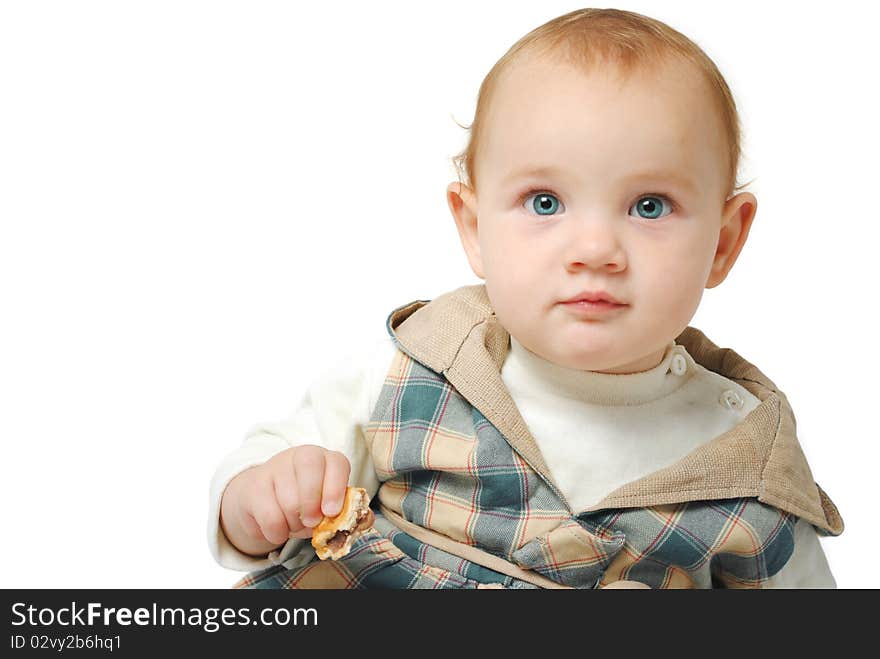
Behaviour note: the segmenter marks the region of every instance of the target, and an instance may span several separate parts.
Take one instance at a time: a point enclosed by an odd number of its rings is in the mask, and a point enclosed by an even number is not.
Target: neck
[[[509,378],[538,394],[550,391],[562,396],[596,404],[611,405],[635,405],[647,403],[665,396],[679,388],[693,373],[693,361],[684,349],[671,341],[660,356],[659,363],[652,355],[653,367],[636,372],[618,373],[570,369],[546,360],[527,349],[511,335],[510,340],[511,346],[503,367],[505,379]],[[673,372],[672,363],[676,355],[681,355],[689,368],[679,375]]]

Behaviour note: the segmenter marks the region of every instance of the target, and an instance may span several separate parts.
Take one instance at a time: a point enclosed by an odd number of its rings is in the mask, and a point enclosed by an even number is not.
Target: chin
[[[554,352],[544,358],[566,368],[587,371],[599,371],[616,367],[613,356],[607,349],[599,348],[592,350],[584,350],[582,346],[568,349],[564,346],[558,343],[554,347]]]
[[[612,327],[602,323],[580,323],[569,328],[570,331],[561,332],[558,339],[552,342],[554,347],[569,354],[574,358],[579,355],[580,359],[594,361],[607,361],[609,352],[618,348],[626,335],[621,332],[619,327]]]

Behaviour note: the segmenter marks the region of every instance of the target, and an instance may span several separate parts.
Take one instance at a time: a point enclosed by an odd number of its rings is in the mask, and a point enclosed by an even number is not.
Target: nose
[[[605,270],[609,272],[616,272],[626,267],[625,253],[619,237],[616,232],[612,222],[600,219],[589,219],[591,220],[571,223],[572,228],[567,237],[565,260],[566,267],[569,271],[576,272],[583,269]]]

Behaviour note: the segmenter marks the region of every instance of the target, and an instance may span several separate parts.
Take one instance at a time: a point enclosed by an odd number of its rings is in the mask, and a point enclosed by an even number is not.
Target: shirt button
[[[720,403],[730,409],[741,409],[744,403],[742,399],[736,391],[732,390],[725,390],[721,395],[719,399]]]
[[[685,358],[680,354],[675,354],[671,362],[671,371],[676,375],[682,375],[686,372],[687,368],[687,363]]]

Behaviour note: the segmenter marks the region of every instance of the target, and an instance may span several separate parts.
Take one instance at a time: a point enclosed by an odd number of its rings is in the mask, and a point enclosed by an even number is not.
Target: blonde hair
[[[649,70],[675,58],[692,64],[708,83],[713,102],[717,108],[728,147],[727,172],[724,191],[726,199],[748,184],[737,185],[737,175],[741,153],[741,125],[733,96],[724,78],[712,60],[693,42],[684,35],[658,20],[633,12],[615,9],[584,8],[560,16],[536,28],[521,38],[495,63],[480,86],[474,119],[470,127],[460,126],[470,131],[466,148],[452,158],[460,183],[463,174],[467,185],[477,191],[475,165],[484,137],[489,107],[502,74],[521,56],[549,54],[577,67],[586,73],[598,64],[609,63],[624,77],[638,70]]]

